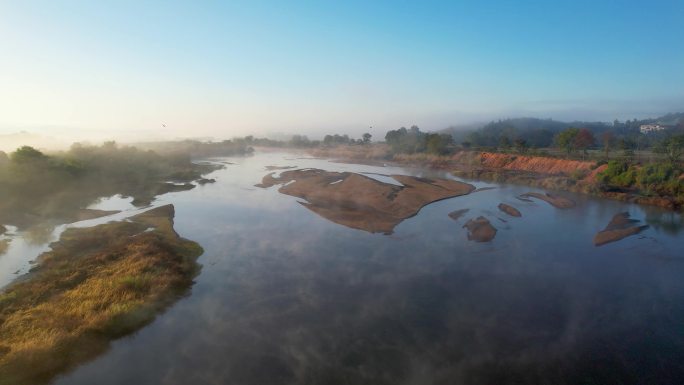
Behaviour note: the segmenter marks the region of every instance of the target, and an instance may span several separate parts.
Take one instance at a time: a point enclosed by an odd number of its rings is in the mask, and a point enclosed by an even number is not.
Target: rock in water
[[[499,210],[506,213],[511,216],[516,217],[521,217],[522,215],[518,209],[514,208],[514,207],[504,203],[500,203],[498,206]]]
[[[468,239],[477,242],[488,242],[492,240],[496,235],[497,231],[485,217],[481,216],[475,219],[470,219],[463,227],[468,229]]]

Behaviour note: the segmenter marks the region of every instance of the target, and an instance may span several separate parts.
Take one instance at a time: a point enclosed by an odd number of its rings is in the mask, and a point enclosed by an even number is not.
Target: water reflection
[[[666,211],[649,208],[645,208],[646,215],[644,220],[650,225],[660,231],[673,235],[679,234],[684,228],[684,215],[678,212]]]
[[[596,248],[591,239],[616,213],[628,211],[634,219],[667,218],[667,213],[623,203],[576,196],[577,208],[561,211],[543,202],[523,202],[513,198],[531,189],[507,186],[436,202],[396,226],[393,237],[347,228],[316,215],[297,203],[297,198],[280,194],[274,189],[245,189],[260,182],[265,166],[287,164],[285,154],[264,154],[245,159],[226,159],[237,164],[210,176],[218,181],[187,192],[166,195],[155,203],[170,202],[176,206],[176,229],[182,236],[198,241],[206,250],[200,261],[204,267],[190,295],[135,335],[115,342],[109,353],[56,380],[57,384],[469,384],[681,383],[684,373],[680,363],[684,357],[684,271],[679,234],[653,226],[637,236]],[[502,201],[519,208],[523,217],[490,221],[499,231],[492,243],[469,243],[462,223],[472,216],[502,216],[497,207]],[[437,171],[338,164],[312,159],[297,159],[298,166],[343,171],[449,177]],[[468,207],[467,215],[455,221],[446,214]]]

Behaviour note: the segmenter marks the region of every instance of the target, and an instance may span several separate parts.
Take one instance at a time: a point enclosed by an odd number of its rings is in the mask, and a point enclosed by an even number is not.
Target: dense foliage
[[[666,196],[679,197],[684,196],[684,179],[681,178],[684,172],[684,168],[678,164],[670,162],[661,162],[642,165],[635,164],[625,161],[620,161],[615,160],[608,162],[606,169],[598,175],[599,182],[603,184],[605,188],[637,189],[647,194]]]
[[[425,152],[440,155],[445,154],[449,151],[449,147],[453,144],[453,138],[447,134],[441,134],[421,132],[417,126],[413,126],[409,129],[402,127],[397,130],[388,131],[385,137],[385,141],[389,144],[395,153],[408,153],[408,154]]]
[[[491,122],[477,129],[458,130],[457,128],[450,128],[443,131],[451,134],[456,142],[468,147],[508,150],[517,141],[524,141],[529,148],[546,148],[556,146],[567,152],[573,153],[579,150],[583,150],[582,146],[573,146],[573,140],[558,140],[559,134],[570,129],[584,129],[595,138],[586,148],[602,147],[604,151],[609,152],[618,147],[628,153],[635,150],[653,149],[662,142],[672,136],[684,133],[684,113],[666,115],[655,119],[629,120],[623,122],[616,120],[612,123],[600,122],[562,122],[549,119],[525,118],[508,119]],[[645,134],[640,132],[640,127],[646,124],[660,124],[666,129]],[[586,137],[580,139],[590,139]]]
[[[161,142],[152,142],[136,144],[137,148],[148,150],[152,150],[160,154],[176,156],[183,155],[188,155],[193,158],[215,157],[222,156],[245,155],[253,152],[252,144],[240,139],[226,140],[218,142],[205,142],[194,140],[173,141]]]
[[[145,151],[132,147],[120,147],[111,141],[101,146],[90,146],[75,144],[69,151],[47,155],[29,146],[21,147],[8,156],[3,153],[0,157],[0,199],[0,223],[20,224],[34,222],[42,217],[69,217],[74,210],[85,207],[98,197],[120,194],[139,198],[140,203],[146,202],[159,192],[163,182],[171,180],[182,182],[200,178],[203,173],[209,171],[210,167],[191,163],[189,154],[179,153],[161,155],[150,150]]]

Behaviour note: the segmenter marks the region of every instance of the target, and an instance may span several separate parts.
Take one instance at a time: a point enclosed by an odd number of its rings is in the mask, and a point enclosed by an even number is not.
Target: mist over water
[[[568,194],[578,202],[574,210],[558,210],[541,201],[521,202],[514,197],[534,189],[477,182],[475,186],[497,188],[433,203],[397,226],[391,236],[351,229],[326,220],[297,203],[297,198],[279,194],[276,186],[266,189],[256,188],[269,165],[382,174],[404,174],[428,177],[449,177],[444,173],[419,169],[340,164],[283,153],[261,153],[252,157],[223,159],[235,163],[208,176],[218,181],[186,192],[162,195],[154,204],[173,203],[176,209],[175,228],[181,236],[200,242],[206,253],[199,259],[203,267],[190,294],[136,334],[114,342],[110,352],[57,379],[56,384],[266,384],[371,383],[375,384],[610,383],[677,383],[684,375],[678,364],[684,356],[684,333],[680,321],[684,315],[684,257],[681,253],[681,215],[650,208]],[[602,247],[593,247],[592,238],[616,213],[625,211],[653,226],[640,234]],[[462,226],[469,218],[484,215],[499,230],[492,243],[470,243]],[[519,208],[523,218],[507,217],[496,208],[501,201]],[[467,208],[471,210],[457,222],[447,217],[449,211]],[[102,205],[126,204],[116,199]]]

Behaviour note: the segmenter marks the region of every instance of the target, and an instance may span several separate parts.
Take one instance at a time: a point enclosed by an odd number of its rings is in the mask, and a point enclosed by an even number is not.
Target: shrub
[[[633,166],[627,162],[621,161],[613,160],[608,162],[606,170],[598,174],[597,178],[602,183],[622,187],[629,187],[633,185],[636,179],[636,171]]]

